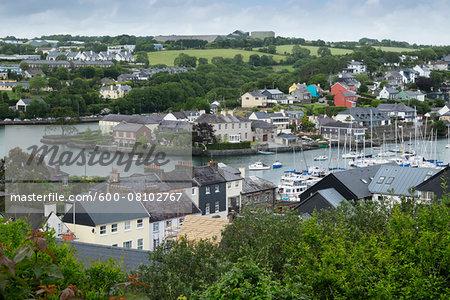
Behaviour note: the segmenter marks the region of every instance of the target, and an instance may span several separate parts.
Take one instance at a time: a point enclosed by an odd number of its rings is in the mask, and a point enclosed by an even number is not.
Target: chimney
[[[213,169],[218,170],[218,164],[216,160],[215,159],[211,159],[209,163],[207,164],[213,168]]]
[[[60,165],[58,164],[56,164],[54,165],[55,173],[59,173],[60,171]]]
[[[246,176],[245,171],[245,167],[240,167],[237,169],[239,169],[241,177],[244,178],[245,178],[245,174]]]
[[[74,241],[74,233],[70,232],[62,234],[61,233],[61,238],[66,241]]]
[[[118,183],[120,180],[120,173],[115,169],[113,169],[110,173],[109,178],[109,182],[116,183]]]
[[[152,173],[161,178],[164,174],[164,170],[159,167],[161,166],[158,165],[152,164],[144,167],[144,173],[147,174]]]

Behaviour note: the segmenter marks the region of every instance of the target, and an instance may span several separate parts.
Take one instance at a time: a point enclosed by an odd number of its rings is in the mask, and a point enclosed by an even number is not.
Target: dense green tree
[[[319,47],[318,51],[317,49],[318,55],[323,57],[324,56],[331,55],[331,51],[330,48],[326,47]]]
[[[39,76],[41,75],[37,75],[35,76],[29,80],[29,87],[33,93],[37,93],[42,89],[46,87],[47,87],[48,83],[45,77]]]
[[[175,66],[192,67],[196,67],[197,59],[196,57],[187,55],[188,54],[180,53],[174,60],[174,64]]]

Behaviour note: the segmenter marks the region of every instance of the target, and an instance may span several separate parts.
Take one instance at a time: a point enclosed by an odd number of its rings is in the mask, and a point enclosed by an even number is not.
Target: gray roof
[[[266,97],[265,95],[260,92],[262,91],[250,91],[252,92],[247,92],[254,97]]]
[[[427,179],[439,172],[441,170],[429,168],[411,168],[392,165],[382,165],[374,177],[373,181],[369,185],[369,189],[372,193],[383,194],[391,194],[391,190],[394,195],[410,195],[409,190],[411,187],[415,187]]]
[[[225,115],[217,114],[219,115],[211,114],[204,114],[200,116],[194,121],[197,123],[207,123],[211,124],[224,123],[236,123],[249,122],[251,121],[247,119],[238,115],[233,115],[227,114],[229,115]]]
[[[396,103],[392,104],[384,103],[380,103],[377,108],[381,111],[390,112],[415,112],[415,109],[409,107],[402,103],[400,104]]]
[[[332,206],[336,208],[341,202],[345,202],[345,197],[344,197],[338,192],[333,188],[327,188],[329,189],[319,190],[318,192],[321,196],[329,202]]]
[[[355,120],[356,121],[370,121],[372,115],[372,121],[385,120],[389,119],[388,115],[384,112],[381,112],[378,108],[370,107],[358,107],[354,108],[350,108],[342,112],[339,112],[338,115],[351,115]]]
[[[130,201],[127,194],[123,195],[120,195],[118,201],[108,201],[107,203],[97,198],[92,201],[83,201],[75,202],[75,218],[76,224],[94,227],[100,225],[130,220],[149,217],[148,213],[140,202],[130,198],[134,201]],[[73,223],[73,206],[63,217],[62,221],[68,223]],[[134,197],[134,194],[129,194],[133,197]]]
[[[266,129],[274,129],[278,128],[274,125],[270,123],[260,120],[252,120],[251,123],[251,128],[253,129],[257,128]]]
[[[145,128],[145,125],[132,123],[128,123],[125,121],[122,122],[114,127],[113,130],[114,131],[119,131],[134,132],[138,131],[140,129],[144,126]]]
[[[159,125],[159,130],[164,131],[173,131],[186,130],[190,130],[191,128],[191,124],[187,121],[183,121],[163,120]]]
[[[321,127],[325,127],[340,128],[349,128],[358,129],[367,128],[356,123],[347,123],[339,122],[332,120],[333,121],[326,122],[326,123],[321,125]]]
[[[166,114],[158,114],[154,113],[156,114],[146,115],[130,115],[110,114],[108,115],[103,118],[102,121],[116,122],[120,122],[125,121],[128,123],[145,124],[159,124],[163,119],[165,115]]]
[[[243,187],[241,193],[241,194],[245,194],[258,192],[263,191],[272,190],[276,188],[276,185],[269,181],[256,176],[250,176],[243,179]]]
[[[218,163],[219,169],[218,167],[218,172],[222,175],[227,182],[232,181],[241,180],[242,178],[240,174],[241,174],[239,170],[235,168],[222,163]]]
[[[41,103],[47,103],[41,98],[37,98],[35,99],[20,99],[27,105],[28,105],[34,100],[35,100]]]
[[[375,176],[379,169],[383,165],[377,165],[361,168],[351,169],[333,173],[332,174],[354,194],[360,199],[371,196],[371,192],[369,190],[369,185],[372,180]]]
[[[390,94],[397,94],[399,93],[395,88],[387,87],[386,86],[386,91]]]
[[[210,166],[203,166],[201,167],[194,167],[194,181],[200,186],[208,185],[213,184],[222,183],[226,181],[222,175],[212,167]]]
[[[270,117],[270,115],[268,113],[264,112],[254,112],[254,115],[259,119],[269,119]]]
[[[353,97],[357,95],[356,92],[350,91],[346,91],[342,92],[343,95],[347,97]]]
[[[73,241],[71,242],[66,242],[75,250],[78,261],[87,267],[91,265],[91,262],[98,261],[106,261],[111,258],[118,263],[122,261],[121,268],[126,271],[136,270],[140,264],[150,265],[148,251],[118,247],[79,242],[77,241]],[[59,241],[58,239],[57,243],[61,244],[65,241]]]
[[[277,134],[277,138],[280,138],[289,140],[298,139],[298,136],[297,136],[290,134],[283,133],[278,135]]]
[[[273,95],[274,94],[283,94],[283,92],[282,92],[278,89],[263,89],[258,91],[262,92],[261,93],[266,91]]]
[[[177,201],[150,201],[142,202],[145,208],[150,216],[150,222],[154,222],[159,221],[180,217],[191,214],[198,214],[202,212],[199,209],[193,202],[189,196],[184,192],[183,193],[180,198],[177,197]]]

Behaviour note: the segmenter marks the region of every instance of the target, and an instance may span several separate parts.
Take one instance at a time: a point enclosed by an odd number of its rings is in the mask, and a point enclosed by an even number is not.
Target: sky
[[[450,45],[450,0],[317,0],[313,1],[295,0],[240,0],[221,1],[213,0],[63,0],[24,0],[10,1],[2,0],[0,4],[0,37],[13,36],[20,38],[31,38],[52,34],[91,35],[114,35],[127,34],[141,36],[175,34],[227,34],[237,30],[250,31],[272,30],[277,36],[292,37],[301,37],[308,40],[343,41],[356,41],[363,37],[404,41],[420,44],[443,45]]]

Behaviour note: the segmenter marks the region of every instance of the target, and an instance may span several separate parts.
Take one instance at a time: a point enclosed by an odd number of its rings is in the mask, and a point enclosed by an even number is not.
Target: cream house
[[[77,195],[81,197],[86,196],[86,201],[78,201],[67,211],[62,220],[69,230],[74,233],[76,239],[81,242],[120,247],[137,249],[150,250],[151,243],[150,238],[150,216],[143,206],[141,202],[127,199],[128,195],[121,195],[118,200],[112,199],[108,201],[99,197],[90,202],[87,195]]]
[[[107,99],[115,99],[124,97],[130,90],[131,92],[131,87],[128,85],[115,84],[117,85],[108,85],[100,88],[100,94],[102,98]]]
[[[255,91],[251,92],[248,92],[242,95],[241,98],[241,106],[244,108],[262,107],[266,107],[267,105],[267,96],[263,94],[259,91]]]

